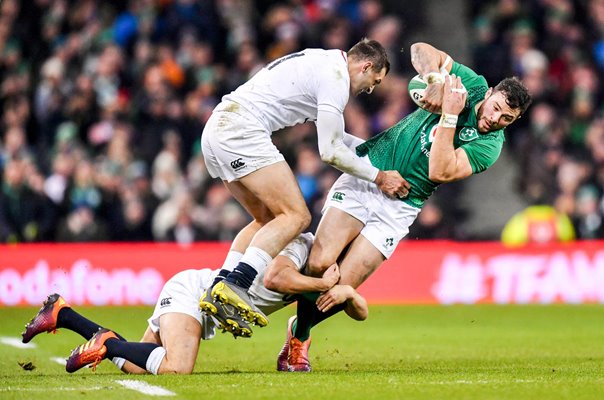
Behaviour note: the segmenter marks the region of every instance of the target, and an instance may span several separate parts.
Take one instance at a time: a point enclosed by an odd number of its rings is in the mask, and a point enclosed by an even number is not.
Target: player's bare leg
[[[364,282],[368,279],[371,274],[384,262],[385,258],[383,254],[370,242],[363,235],[359,235],[352,243],[344,258],[339,262],[340,272],[340,279],[339,283],[345,285],[349,285],[356,289]]]
[[[157,344],[161,346],[162,343],[158,334],[154,332],[147,326],[146,330],[141,339],[140,342]],[[126,360],[121,369],[123,372],[131,374],[147,374],[148,372],[144,369],[139,367],[133,363]]]
[[[165,348],[165,355],[161,361],[157,374],[189,374],[193,371],[198,354],[201,335],[201,326],[196,319],[188,315],[180,313],[168,313],[161,316],[159,320],[160,329],[158,333],[153,332],[148,326],[140,342],[154,343]],[[122,368],[123,372],[135,374],[145,374],[149,372],[129,361],[126,361]]]
[[[315,236],[315,240],[309,256],[308,264],[312,276],[321,276],[326,269],[338,260],[342,252],[353,239],[358,236],[364,226],[362,222],[345,212],[334,207],[329,207],[322,217]]]
[[[314,303],[306,299],[299,299],[298,304],[297,318],[293,332],[294,340],[290,340],[288,352],[292,355],[288,358],[288,367],[290,372],[306,372],[311,370],[308,352],[310,345],[310,332],[313,326],[343,309],[345,304],[333,308],[325,313],[320,312]],[[381,252],[363,236],[359,234],[354,239],[346,253],[339,263],[340,271],[340,277],[339,284],[351,286],[357,288],[382,264],[385,258]],[[343,222],[338,223],[338,234],[340,231],[340,224],[349,228],[342,231],[342,237],[352,233],[356,224],[349,220],[344,219],[346,215],[359,223],[359,221],[338,209],[330,208],[328,212],[332,210],[337,211],[330,214],[331,221],[335,222],[332,218],[340,217]],[[321,236],[325,239],[321,254],[323,262],[328,259],[325,255],[332,254],[329,241],[327,236]],[[342,246],[343,240],[336,238],[336,242],[344,249],[347,243]],[[317,240],[319,237],[319,231],[317,231]],[[323,225],[324,230],[328,225]],[[329,232],[325,229],[324,233]],[[315,239],[315,247],[317,242]]]
[[[310,215],[296,180],[290,168],[285,162],[281,161],[258,170],[242,178],[238,181],[227,183],[227,187],[238,194],[238,199],[247,210],[262,210],[261,204],[275,217],[257,231],[236,269],[226,279],[214,286],[212,296],[220,302],[232,305],[238,309],[243,318],[260,326],[268,325],[268,318],[254,306],[247,293],[248,289],[259,271],[263,270],[274,257],[310,223]]]
[[[283,248],[309,225],[311,216],[307,208],[301,192],[294,175],[287,163],[282,161],[260,169],[242,178],[238,181],[227,183],[230,192],[240,194],[237,198],[247,210],[253,209],[259,212],[270,212],[274,218],[260,228],[251,241],[250,246],[261,248],[274,258]]]
[[[162,346],[166,349],[166,354],[159,367],[158,374],[189,374],[193,371],[198,354],[202,330],[200,323],[194,318],[188,315],[180,313],[168,313],[161,316],[159,321],[160,327],[159,333]]]

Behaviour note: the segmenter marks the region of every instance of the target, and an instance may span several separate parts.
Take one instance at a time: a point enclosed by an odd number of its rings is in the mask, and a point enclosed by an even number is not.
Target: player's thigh
[[[284,214],[309,214],[302,194],[296,179],[288,164],[284,161],[280,161],[257,170],[241,178],[239,182],[275,215]]]
[[[348,213],[340,209],[333,207],[329,207],[323,214],[315,235],[315,240],[311,249],[308,262],[312,275],[317,276],[321,275],[324,270],[337,261],[341,254],[348,244],[352,242],[360,233],[364,226],[362,222]]]
[[[189,315],[182,313],[168,313],[160,316],[160,328],[159,332],[162,344],[166,351],[166,355],[159,369],[159,373],[172,373],[187,374],[192,372],[197,358],[202,331],[200,323],[196,319]]]
[[[345,284],[357,288],[368,279],[368,278],[383,262],[385,258],[381,251],[376,248],[368,239],[359,234],[354,240],[346,254],[339,264],[340,268],[340,284]]]
[[[149,343],[153,343],[157,344],[162,345],[160,335],[152,330],[152,329],[148,326],[143,336],[140,340],[140,342]]]

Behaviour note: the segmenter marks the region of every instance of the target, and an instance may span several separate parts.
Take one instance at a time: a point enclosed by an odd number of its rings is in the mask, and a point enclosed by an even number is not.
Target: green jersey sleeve
[[[478,75],[475,71],[464,65],[456,62],[454,62],[450,73],[460,77],[464,86],[468,92],[468,97],[466,102],[468,105],[472,105],[484,99],[484,95],[488,88],[488,84],[486,80],[482,75]]]
[[[476,174],[484,171],[494,164],[501,152],[504,140],[503,131],[500,130],[489,134],[484,137],[463,145],[461,147],[466,152],[474,174]]]

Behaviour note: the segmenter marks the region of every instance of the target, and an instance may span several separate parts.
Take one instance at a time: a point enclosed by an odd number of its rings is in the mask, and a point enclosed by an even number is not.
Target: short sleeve
[[[463,85],[469,90],[475,87],[488,87],[488,84],[486,80],[483,76],[478,74],[470,68],[460,63],[454,62],[451,73],[461,78]]]
[[[494,164],[501,152],[503,144],[503,132],[497,137],[489,137],[482,139],[475,140],[460,147],[466,152],[474,174],[476,174],[484,171]]]

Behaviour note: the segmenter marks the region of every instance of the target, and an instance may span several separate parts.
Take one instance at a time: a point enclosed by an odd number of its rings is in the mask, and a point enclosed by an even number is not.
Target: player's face
[[[502,92],[493,92],[490,88],[484,100],[477,112],[478,128],[479,132],[484,133],[490,132],[502,129],[514,122],[520,115],[520,109],[513,109],[507,104],[505,96]]]
[[[353,95],[357,96],[362,93],[371,94],[375,87],[381,83],[386,74],[386,68],[383,68],[380,72],[373,71],[372,64],[368,63],[369,64],[364,65],[360,73],[353,77],[351,77],[351,91]]]

